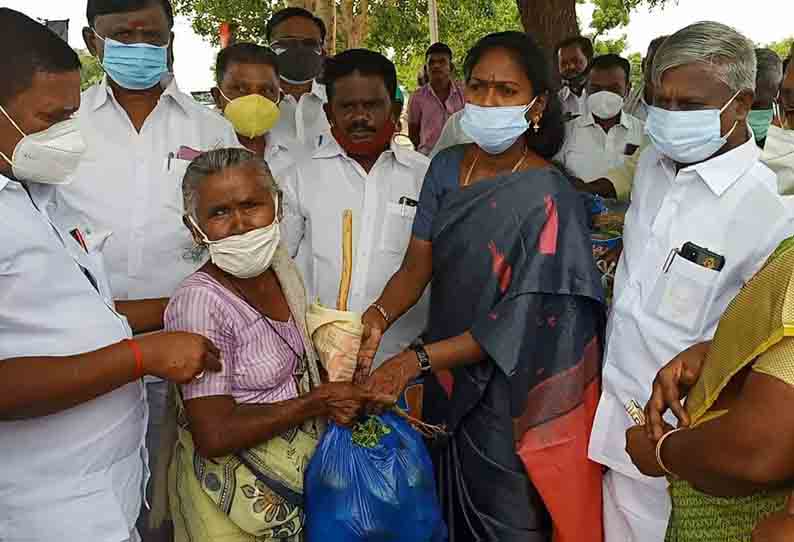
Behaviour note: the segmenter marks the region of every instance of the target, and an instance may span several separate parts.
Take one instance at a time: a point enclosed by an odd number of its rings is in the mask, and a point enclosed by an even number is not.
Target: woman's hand
[[[418,359],[415,352],[411,351],[406,351],[389,359],[369,377],[366,383],[366,387],[371,391],[396,398],[404,391],[408,384],[420,375]]]
[[[366,409],[375,409],[384,410],[396,404],[396,397],[391,396],[362,388],[350,383],[338,382],[326,384],[319,388],[326,405],[328,417],[338,425],[351,426],[358,416]]]
[[[647,476],[654,477],[662,477],[666,474],[658,463],[656,456],[656,446],[655,442],[649,438],[643,426],[634,426],[627,431],[626,436],[626,450],[633,463],[641,473]]]
[[[354,381],[358,384],[364,384],[369,376],[374,358],[376,355],[383,335],[388,326],[388,324],[382,314],[375,307],[371,307],[362,315],[362,322],[364,329],[358,354],[357,367],[354,377]]]
[[[688,427],[691,421],[682,403],[691,388],[698,380],[711,343],[707,342],[694,345],[680,354],[659,371],[654,381],[652,395],[645,408],[647,436],[654,442],[658,441],[664,433],[664,422],[663,417],[668,409],[672,410],[679,422],[678,427]]]
[[[752,534],[752,542],[789,542],[794,541],[794,495],[789,498],[785,509],[769,516],[760,522],[756,527]]]

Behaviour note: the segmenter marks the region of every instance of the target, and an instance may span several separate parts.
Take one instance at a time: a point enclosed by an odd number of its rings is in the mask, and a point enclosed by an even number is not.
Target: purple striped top
[[[210,396],[231,395],[237,403],[257,404],[277,402],[297,397],[297,388],[293,374],[298,361],[294,353],[274,331],[257,311],[206,273],[197,272],[184,281],[170,300],[165,315],[165,330],[170,331],[183,331],[197,333],[210,339],[220,350],[223,369],[220,373],[207,372],[201,381],[181,386],[184,400]],[[299,355],[304,353],[303,339],[292,317],[287,323],[268,319]]]

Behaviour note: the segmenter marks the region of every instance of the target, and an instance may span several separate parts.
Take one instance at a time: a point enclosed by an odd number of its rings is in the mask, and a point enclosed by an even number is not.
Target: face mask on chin
[[[369,142],[355,142],[335,125],[332,128],[332,135],[349,156],[358,156],[370,158],[378,156],[387,149],[390,145],[396,129],[395,123],[390,118]]]
[[[86,148],[76,118],[57,123],[45,130],[30,135],[26,135],[1,105],[0,111],[14,128],[23,136],[16,146],[10,158],[0,151],[0,156],[11,165],[13,177],[20,181],[54,185],[66,185],[73,181],[73,173],[77,168]]]
[[[581,73],[569,78],[563,77],[562,82],[563,86],[569,87],[570,89],[578,94],[583,90],[585,85],[587,81],[587,75],[586,70]]]

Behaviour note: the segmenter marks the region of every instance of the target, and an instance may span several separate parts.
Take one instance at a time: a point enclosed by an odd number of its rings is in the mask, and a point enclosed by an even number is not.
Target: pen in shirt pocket
[[[400,212],[403,217],[407,216],[407,208],[410,207],[416,208],[418,206],[418,202],[414,199],[404,196],[399,199],[398,203],[401,207]]]

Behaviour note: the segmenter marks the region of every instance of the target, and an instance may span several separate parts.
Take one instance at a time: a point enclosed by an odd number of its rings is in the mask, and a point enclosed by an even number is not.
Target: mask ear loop
[[[217,87],[222,97],[227,100],[228,103],[230,103],[233,101],[227,97],[220,87]]]
[[[23,138],[28,136],[22,131],[18,124],[12,119],[3,106],[0,106],[0,110],[6,118],[12,125],[22,136]],[[0,156],[13,168],[14,166],[13,161],[4,153],[0,150]]]
[[[720,110],[720,116],[724,112],[731,103],[741,94],[742,90],[738,90],[733,96]],[[732,134],[738,126],[738,121],[735,121],[734,124],[727,134],[723,137],[727,140]]]

